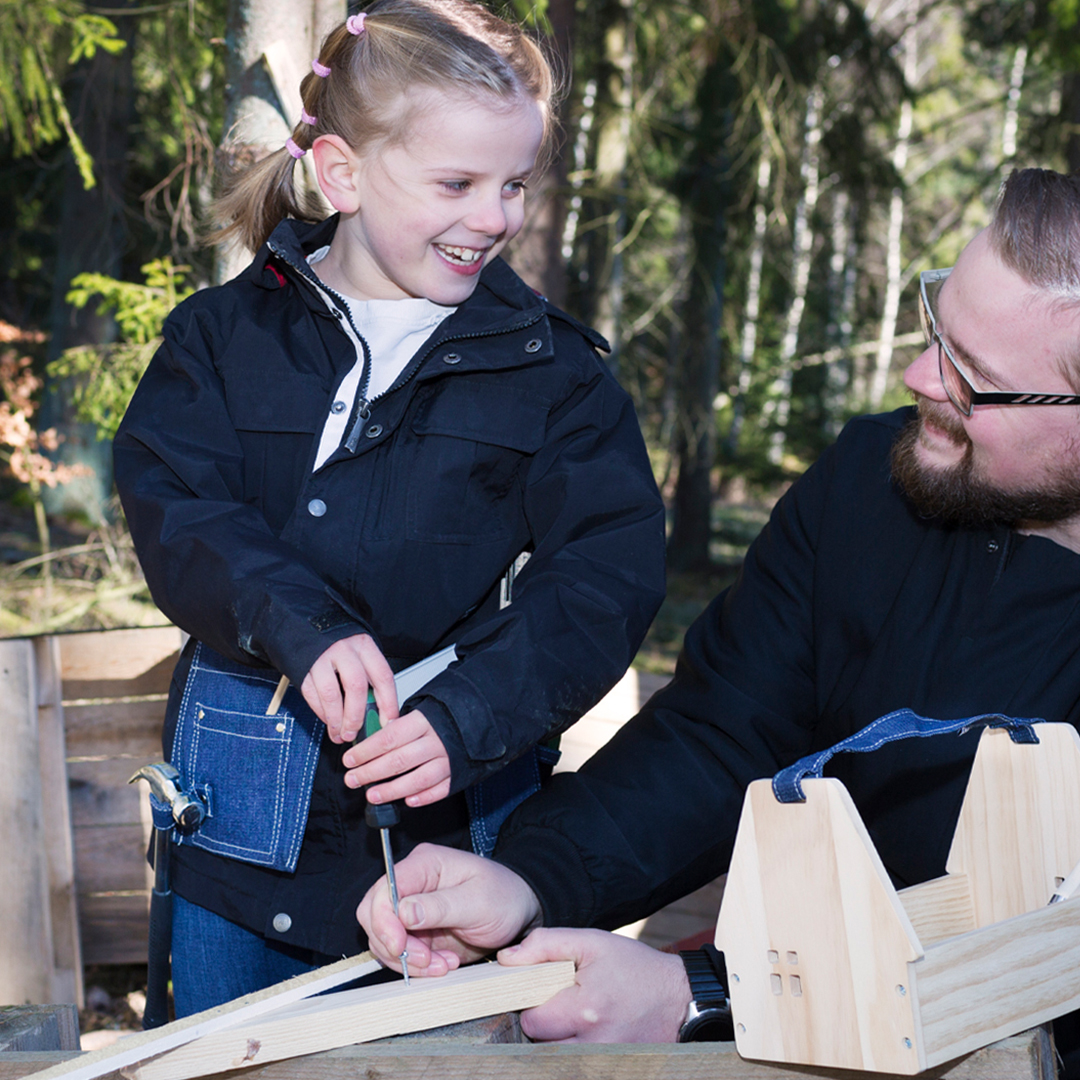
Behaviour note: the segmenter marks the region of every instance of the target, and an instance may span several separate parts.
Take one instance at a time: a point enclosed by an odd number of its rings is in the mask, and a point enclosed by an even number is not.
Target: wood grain
[[[321,1051],[511,1010],[515,1011],[541,1004],[575,981],[574,963],[568,961],[521,967],[505,967],[493,962],[463,968],[437,979],[414,979],[409,987],[398,981],[301,1001],[274,1011],[258,1023],[248,1023],[199,1039],[162,1056],[123,1071],[128,1080],[182,1080]]]
[[[922,945],[926,947],[934,942],[976,929],[968,879],[963,873],[941,877],[900,891],[898,895]]]

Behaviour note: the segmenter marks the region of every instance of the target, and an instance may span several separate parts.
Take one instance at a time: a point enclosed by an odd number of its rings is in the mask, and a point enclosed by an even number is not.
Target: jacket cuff
[[[591,926],[596,905],[591,881],[576,845],[563,834],[546,827],[526,826],[519,829],[512,829],[513,814],[501,830],[493,858],[516,873],[531,887],[541,905],[543,926]]]

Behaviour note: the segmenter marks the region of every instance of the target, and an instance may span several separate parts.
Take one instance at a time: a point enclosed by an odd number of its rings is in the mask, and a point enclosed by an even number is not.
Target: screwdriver
[[[394,862],[390,841],[390,827],[400,823],[399,803],[395,802],[384,804],[374,804],[367,802],[365,810],[365,820],[368,827],[379,831],[390,895],[395,916],[399,915],[399,901]],[[381,724],[373,692],[369,688],[365,715],[363,736],[368,737],[380,730]],[[401,962],[405,985],[410,985],[407,948],[398,956]]]
[[[400,813],[398,803],[381,804],[377,805],[368,802],[365,811],[365,821],[369,828],[379,829],[385,866],[394,914],[399,916],[399,902],[394,861],[390,843],[389,828],[400,823]],[[366,706],[363,737],[367,737],[382,729],[373,692],[369,687]],[[269,717],[277,714],[289,684],[288,676],[282,675],[266,712]],[[406,987],[410,984],[407,948],[399,955]]]

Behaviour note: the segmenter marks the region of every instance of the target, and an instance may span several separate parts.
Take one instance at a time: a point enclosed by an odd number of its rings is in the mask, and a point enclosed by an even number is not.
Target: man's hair
[[[1069,307],[1080,304],[1080,172],[1069,176],[1046,169],[1030,168],[1013,171],[1002,187],[989,233],[992,248],[1004,264],[1033,286],[1045,290]]]

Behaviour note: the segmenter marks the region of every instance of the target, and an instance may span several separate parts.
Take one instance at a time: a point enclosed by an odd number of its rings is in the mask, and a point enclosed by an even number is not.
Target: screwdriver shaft
[[[394,862],[390,843],[389,828],[380,828],[380,834],[387,877],[393,909],[395,916],[399,916],[399,901]],[[405,949],[398,957],[401,961],[404,980],[407,987],[410,982],[408,967],[408,953]]]

